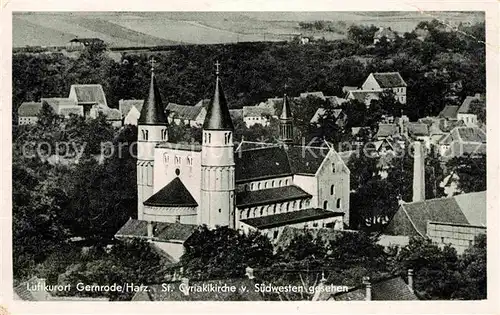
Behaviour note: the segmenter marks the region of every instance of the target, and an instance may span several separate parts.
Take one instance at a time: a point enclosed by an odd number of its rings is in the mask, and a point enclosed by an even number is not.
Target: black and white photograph
[[[224,301],[326,302],[330,302],[385,301],[487,300],[487,290],[487,155],[486,82],[486,11],[194,11],[12,11],[12,125],[11,176],[12,220],[12,301],[56,301],[115,302]]]

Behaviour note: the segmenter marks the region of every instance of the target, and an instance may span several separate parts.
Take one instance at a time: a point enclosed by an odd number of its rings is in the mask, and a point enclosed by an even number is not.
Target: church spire
[[[215,65],[216,67],[216,79],[215,90],[214,95],[208,107],[206,117],[203,125],[203,129],[208,130],[232,130],[234,129],[232,120],[231,119],[226,99],[221,85],[221,81],[219,77],[219,69],[220,63],[217,61]]]
[[[293,144],[293,118],[289,101],[286,94],[286,89],[287,87],[285,83],[285,92],[283,98],[283,104],[282,111],[280,117],[280,139],[283,143],[288,144]]]
[[[157,86],[156,80],[154,72],[154,66],[156,62],[153,57],[150,61],[151,65],[151,78],[149,92],[148,96],[143,105],[139,119],[138,124],[162,125],[167,124],[167,120],[158,87]]]

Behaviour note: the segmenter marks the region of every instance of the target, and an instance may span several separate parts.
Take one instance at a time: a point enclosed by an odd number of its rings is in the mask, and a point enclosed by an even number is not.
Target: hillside
[[[13,46],[58,46],[66,44],[73,37],[99,37],[114,47],[170,45],[182,43],[199,44],[229,43],[247,41],[265,41],[287,40],[299,33],[321,37],[331,40],[344,37],[348,26],[352,24],[373,24],[377,26],[389,26],[397,32],[407,32],[412,30],[419,22],[436,18],[449,23],[484,21],[484,14],[467,12],[287,12],[130,12],[126,13],[120,12],[33,12],[29,13],[15,13],[13,17]],[[336,26],[335,32],[321,31],[305,31],[298,28],[299,22],[312,22],[317,20],[334,22]]]

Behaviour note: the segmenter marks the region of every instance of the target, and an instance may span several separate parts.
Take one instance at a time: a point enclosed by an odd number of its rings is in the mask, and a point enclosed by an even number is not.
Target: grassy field
[[[115,47],[134,46],[151,46],[183,43],[206,44],[245,41],[280,40],[290,39],[294,34],[303,33],[297,26],[300,21],[314,21],[319,20],[345,23],[346,28],[352,24],[373,24],[377,26],[389,27],[400,33],[412,31],[419,22],[436,18],[449,22],[468,21],[473,22],[484,21],[484,17],[481,13],[459,12],[372,12],[209,12],[128,12],[124,13],[114,12],[58,12],[52,13],[38,12],[36,13],[15,13],[13,17],[13,47],[27,46],[57,46],[66,44],[73,37],[99,37]],[[341,38],[346,35],[338,33],[316,31],[308,34],[329,39]]]

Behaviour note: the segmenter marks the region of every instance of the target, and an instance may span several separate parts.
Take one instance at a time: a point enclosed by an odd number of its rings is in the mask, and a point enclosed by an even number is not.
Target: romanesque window
[[[191,166],[192,164],[192,159],[194,159],[190,156],[188,156],[187,159],[187,164]]]
[[[328,209],[328,202],[326,199],[323,204],[323,207],[325,210]]]
[[[163,156],[164,164],[168,164],[169,162],[169,155],[165,153],[164,154]]]
[[[260,216],[263,216],[264,208],[265,207],[261,207],[260,210]]]
[[[251,190],[254,190],[254,183],[252,183],[251,186]]]
[[[335,185],[331,185],[331,187],[330,191],[331,195],[334,195],[335,191]]]
[[[285,185],[288,186],[289,182],[289,181],[287,178],[285,181]]]
[[[246,217],[249,218],[250,218],[250,209],[251,211],[250,207],[247,211],[247,213]]]
[[[264,184],[264,188],[267,189],[268,184],[266,181]]]
[[[175,156],[175,164],[177,165],[181,163],[181,159],[180,156]]]
[[[286,205],[286,212],[288,212],[290,207],[290,205],[288,202]]]
[[[300,200],[299,205],[299,209],[302,209],[303,207],[303,200]]]
[[[167,129],[162,129],[161,134],[161,138],[162,140],[166,140],[167,139],[167,135],[168,133]]]
[[[336,171],[335,163],[332,163],[332,173],[335,173]]]
[[[273,209],[273,214],[276,214],[276,206],[277,208],[276,204],[274,204]]]
[[[260,190],[261,188],[261,183],[258,183],[257,185],[257,189]]]
[[[275,187],[275,182],[276,181],[272,180],[271,185],[271,187]]]
[[[336,204],[337,208],[339,208],[341,207],[341,200],[339,197],[337,200],[337,206]]]
[[[275,230],[273,233],[273,238],[276,239],[278,237],[279,231],[280,230]]]
[[[279,183],[279,187],[283,186],[282,185],[282,180],[280,180]]]
[[[208,133],[208,143],[211,143],[211,133]]]

